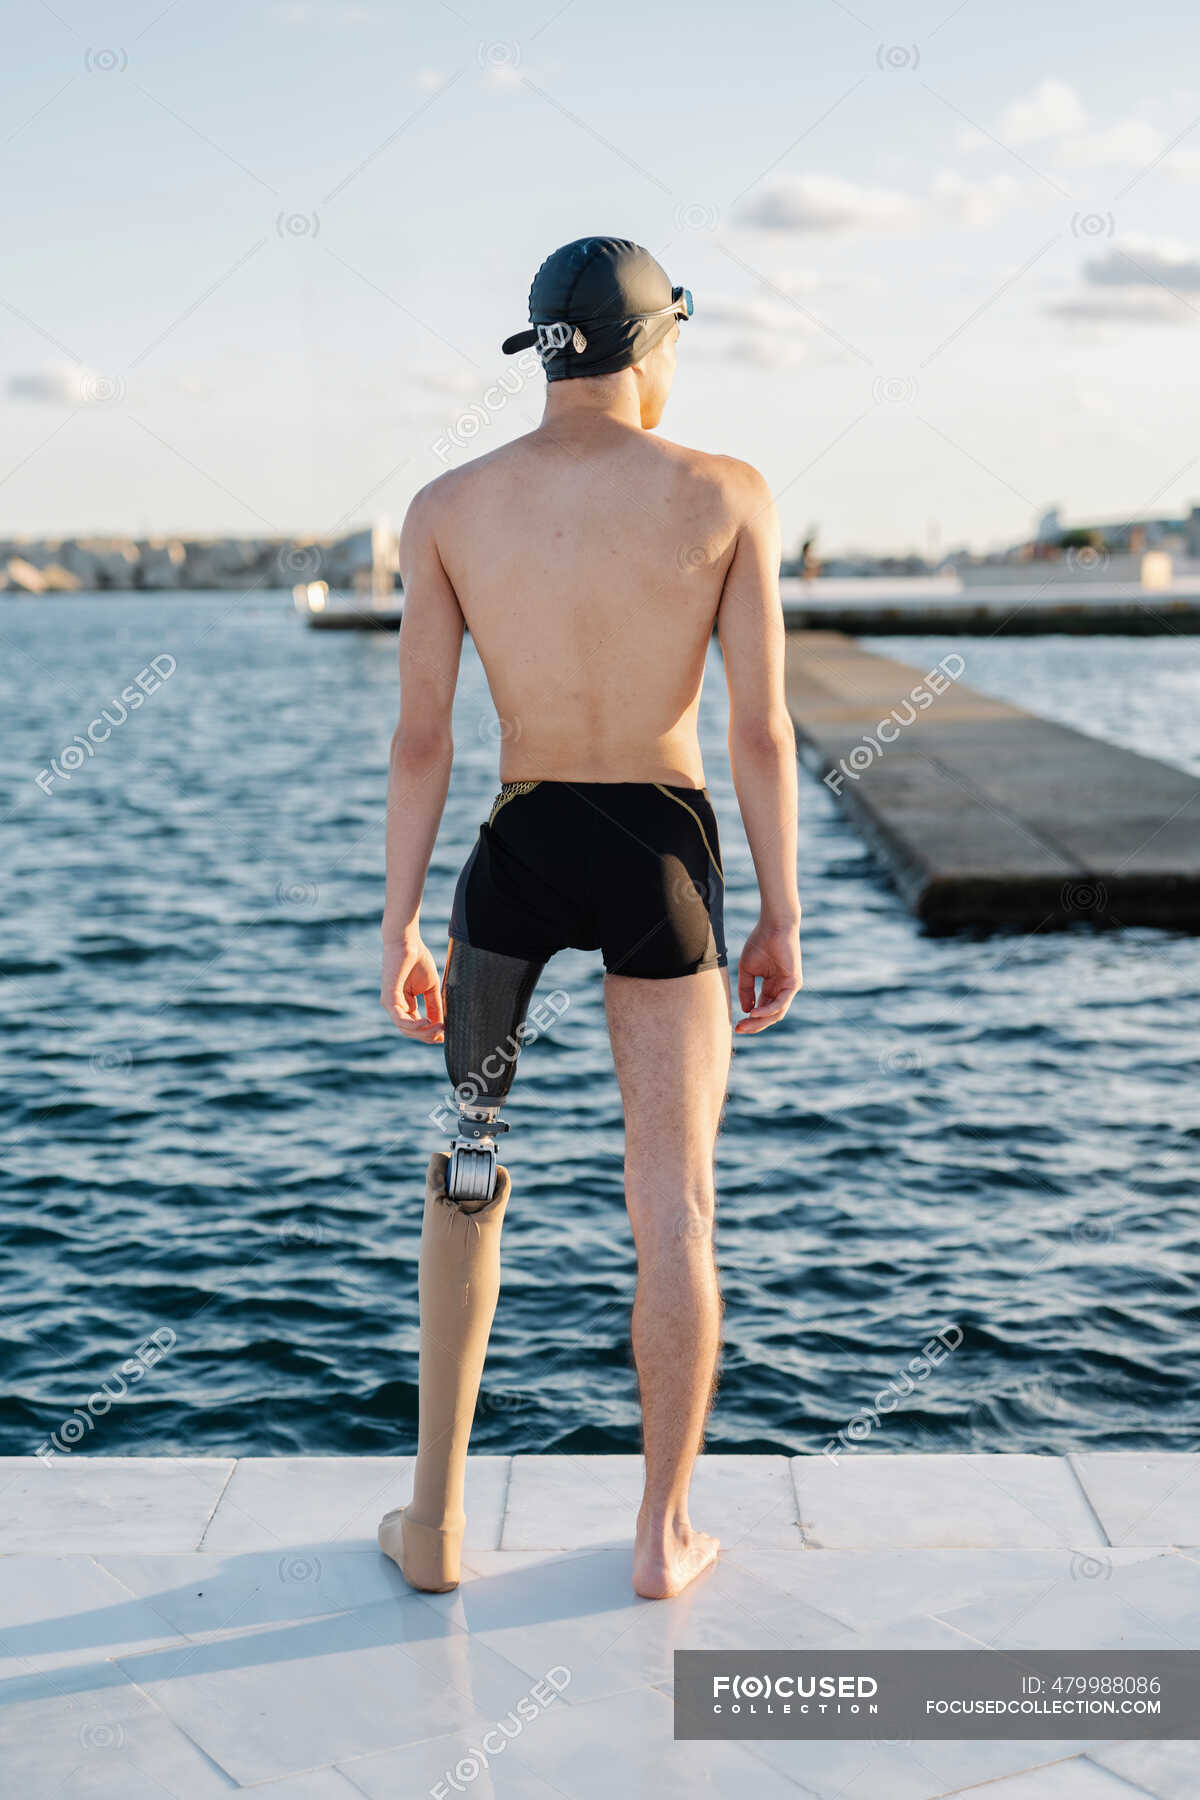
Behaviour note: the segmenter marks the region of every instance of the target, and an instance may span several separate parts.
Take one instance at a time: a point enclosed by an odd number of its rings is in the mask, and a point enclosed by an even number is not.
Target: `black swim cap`
[[[631,241],[607,236],[579,239],[554,251],[537,270],[529,293],[530,328],[508,337],[501,347],[507,355],[535,345],[548,381],[613,373],[639,362],[667,333],[675,319],[691,317],[693,301],[689,290],[672,286],[664,270],[649,251]]]

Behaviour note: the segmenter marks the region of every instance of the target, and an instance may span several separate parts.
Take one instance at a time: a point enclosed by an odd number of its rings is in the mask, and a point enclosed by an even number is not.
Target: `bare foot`
[[[640,1596],[649,1599],[665,1599],[675,1597],[702,1573],[716,1563],[720,1548],[719,1540],[714,1536],[693,1530],[690,1525],[654,1527],[639,1518],[634,1554],[633,1587]]]

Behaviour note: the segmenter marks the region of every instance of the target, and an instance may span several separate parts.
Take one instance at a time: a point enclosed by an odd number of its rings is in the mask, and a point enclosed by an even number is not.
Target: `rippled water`
[[[384,773],[395,708],[392,638],[305,633],[281,597],[3,601],[0,648],[13,677],[1,730],[10,793],[0,951],[5,1141],[0,1214],[5,1349],[0,1451],[31,1452],[82,1408],[83,1451],[403,1452],[416,1440],[415,1275],[423,1164],[442,1139],[426,1118],[446,1087],[439,1053],[401,1040],[376,1002]],[[709,1441],[715,1449],[818,1449],[839,1430],[877,1450],[1189,1446],[1200,1422],[1196,1157],[1200,1132],[1198,945],[1152,931],[939,941],[922,937],[823,788],[801,779],[801,833],[808,986],[785,1027],[738,1048],[720,1157],[719,1250],[727,1308],[724,1374]],[[474,1445],[477,1449],[635,1449],[638,1417],[627,1337],[634,1260],[621,1197],[620,1112],[607,1054],[597,959],[570,952],[546,971],[571,997],[565,1017],[526,1052],[513,1101],[505,1282]],[[1200,640],[966,640],[967,680],[1192,768],[1200,762]],[[432,942],[443,936],[453,877],[494,790],[497,747],[482,673],[466,648],[454,783],[425,913]],[[704,712],[708,776],[725,839],[731,950],[752,922],[756,904],[724,759],[721,684],[715,660]],[[159,653],[178,668],[70,779],[34,778]],[[940,1329],[949,1354],[876,1427],[864,1409]],[[98,1419],[84,1404],[156,1332],[168,1350]],[[951,646],[940,640],[891,640],[885,648],[926,668]]]

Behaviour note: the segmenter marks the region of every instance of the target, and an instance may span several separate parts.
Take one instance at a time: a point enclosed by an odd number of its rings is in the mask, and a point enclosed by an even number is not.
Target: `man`
[[[695,728],[706,656],[714,625],[720,638],[731,703],[729,743],[734,782],[760,888],[761,914],[738,960],[739,1036],[755,1035],[782,1019],[801,983],[794,738],[784,698],[778,519],[765,481],[751,466],[654,437],[672,382],[680,326],[692,305],[645,249],[623,239],[584,238],[557,250],[540,268],[529,293],[532,328],[505,341],[506,353],[536,342],[548,384],[542,425],[516,441],[436,479],[412,501],[399,547],[405,599],[399,652],[403,706],[390,757],[382,1003],[407,1037],[445,1047],[451,1082],[483,1096],[480,1107],[462,1106],[464,1138],[430,1167],[421,1255],[420,1433],[413,1503],[382,1521],[379,1541],[415,1586],[441,1592],[458,1582],[467,1444],[499,1282],[499,1233],[510,1185],[487,1136],[510,1082],[528,997],[547,957],[566,946],[604,950],[606,1013],[626,1123],[626,1197],[639,1265],[632,1329],[643,1415],[645,1487],[637,1524],[632,1584],[646,1598],[672,1597],[717,1558],[718,1540],[691,1527],[687,1496],[714,1384],[722,1312],[712,1249],[714,1145],[729,1072],[731,1011],[722,918],[723,873]],[[457,886],[444,986],[420,932],[419,905],[452,770],[451,712],[465,624],[471,630],[501,722],[501,791]]]

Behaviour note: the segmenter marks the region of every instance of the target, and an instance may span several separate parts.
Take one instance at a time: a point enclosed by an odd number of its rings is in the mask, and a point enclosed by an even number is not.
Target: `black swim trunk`
[[[716,821],[706,790],[649,783],[591,783],[523,781],[503,785],[457,883],[450,928],[453,940],[530,962],[543,963],[562,948],[601,949],[607,973],[654,979],[677,977],[728,964],[723,926],[723,881]]]

